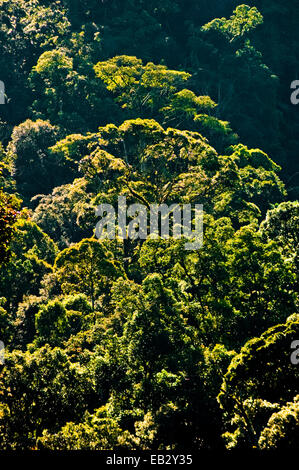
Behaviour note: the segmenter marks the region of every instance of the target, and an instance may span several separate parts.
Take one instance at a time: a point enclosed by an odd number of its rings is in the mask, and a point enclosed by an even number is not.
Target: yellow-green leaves
[[[202,27],[202,31],[212,31],[210,30],[218,31],[226,36],[230,41],[234,41],[234,40],[244,36],[263,22],[263,17],[256,7],[251,8],[247,5],[239,5],[235,10],[233,14],[229,19],[223,18],[218,18],[213,20],[209,23]]]

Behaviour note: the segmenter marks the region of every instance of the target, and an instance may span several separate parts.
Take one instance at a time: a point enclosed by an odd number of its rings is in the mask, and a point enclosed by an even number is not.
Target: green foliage
[[[15,226],[15,232],[14,237],[10,245],[11,255],[10,260],[1,268],[0,289],[1,293],[5,294],[8,304],[12,309],[16,309],[18,305],[22,300],[24,295],[32,294],[37,295],[44,275],[52,270],[51,264],[53,264],[57,250],[56,246],[52,240],[35,224],[29,220],[19,219]]]
[[[37,441],[38,449],[47,450],[100,450],[121,449],[130,449],[133,447],[130,441],[130,435],[128,431],[123,432],[119,426],[117,421],[107,416],[104,407],[98,410],[92,415],[87,416],[84,423],[77,424],[73,423],[68,423],[57,433],[53,435],[44,430],[43,436]]]
[[[48,149],[55,143],[58,136],[57,129],[47,121],[38,120],[34,122],[29,119],[14,128],[8,148],[8,153],[13,161],[14,169],[14,175],[19,193],[25,198],[27,203],[31,197],[39,193],[47,193],[55,186],[55,177],[59,178],[59,174],[62,170],[57,160],[50,155]]]
[[[28,344],[32,343],[36,334],[35,322],[35,318],[44,299],[40,297],[34,296],[28,296],[24,302],[20,302],[15,317],[13,324],[13,337],[12,346],[16,349],[22,350],[26,350]]]
[[[70,328],[65,307],[58,301],[52,301],[46,305],[41,307],[37,314],[35,318],[35,322],[36,330],[38,337],[38,342],[42,344],[45,343],[49,344],[53,347],[57,346],[61,346],[61,342],[68,337],[69,332]]]
[[[263,22],[263,18],[261,14],[256,7],[250,8],[247,4],[238,6],[228,21],[225,18],[213,20],[213,21],[203,27],[203,31],[216,31],[223,35],[231,42],[241,39]]]
[[[262,449],[275,449],[279,450],[296,449],[298,445],[299,434],[299,413],[298,396],[296,396],[293,402],[287,403],[278,413],[273,413],[267,425],[262,432],[259,441],[259,447]]]
[[[28,75],[38,56],[45,50],[50,49],[62,40],[62,38],[70,33],[70,24],[65,10],[59,1],[46,5],[38,0],[1,0],[0,4],[1,14],[0,42],[2,52],[0,61],[1,79],[6,84],[7,106],[1,106],[0,115],[2,119],[1,127],[15,125],[25,120],[28,116],[27,110],[31,103],[32,98],[28,81]],[[7,139],[6,129],[1,129],[5,136]]]
[[[77,293],[82,293],[87,295],[94,309],[96,299],[107,291],[107,288],[113,279],[121,275],[123,271],[120,262],[115,259],[113,254],[105,244],[100,241],[93,239],[83,239],[80,243],[60,252],[55,261],[54,269],[61,284],[64,294]]]
[[[15,210],[12,206],[12,202],[11,198],[0,190],[0,265],[2,265],[4,261],[6,261],[9,255],[9,249],[10,241],[13,235],[13,225],[15,220],[16,214]]]
[[[91,236],[94,226],[88,224],[87,216],[91,213],[94,218],[94,208],[89,206],[92,195],[88,190],[87,181],[80,179],[76,179],[72,184],[68,184],[56,187],[51,194],[44,196],[36,196],[33,200],[34,203],[38,203],[33,214],[32,220],[36,223],[58,244],[61,249],[66,248],[72,242],[78,242],[83,238],[87,236]]]
[[[5,364],[0,373],[1,406],[0,419],[1,450],[12,450],[30,448],[34,448],[36,439],[45,428],[55,429],[63,425],[66,421],[82,418],[87,408],[87,402],[95,393],[93,381],[90,373],[78,364],[71,364],[63,350],[57,348],[51,349],[48,345],[32,353],[28,351],[24,353],[17,351],[7,355]]]
[[[114,92],[117,96],[117,100],[121,103],[123,107],[135,109],[141,117],[143,113],[143,108],[149,109],[151,114],[157,113],[165,104],[174,93],[190,78],[190,74],[185,73],[172,70],[168,70],[166,66],[147,63],[144,67],[141,60],[135,57],[119,56],[104,62],[99,62],[95,67],[96,74],[106,85],[108,90]]]
[[[297,257],[298,255],[298,247],[299,241],[298,237],[299,227],[299,204],[298,200],[293,202],[284,202],[268,212],[266,218],[262,223],[260,229],[261,233],[268,239],[277,241],[284,250],[288,249],[290,253]]]
[[[85,131],[89,128],[95,128],[95,120],[100,124],[103,113],[103,104],[110,106],[109,103],[105,102],[104,89],[93,76],[91,67],[88,63],[78,64],[74,60],[72,56],[72,52],[64,48],[59,48],[53,50],[44,52],[39,58],[30,75],[29,82],[36,98],[32,106],[33,115],[37,117],[47,117],[50,121],[71,132]]]
[[[269,428],[276,420],[283,419],[284,413],[288,413],[288,402],[294,398],[294,389],[293,385],[298,379],[298,370],[290,361],[290,346],[298,334],[299,323],[296,315],[290,317],[286,324],[276,326],[264,333],[261,337],[250,340],[241,350],[240,354],[233,359],[224,378],[219,400],[225,412],[227,430],[233,427],[234,431],[227,431],[225,435],[229,447],[239,447],[243,448],[258,447],[259,439],[262,447],[267,447],[267,435],[271,436],[271,430],[266,428],[269,419]],[[287,439],[285,445],[292,447],[292,440]],[[275,448],[275,432],[274,430],[273,443],[269,445]],[[279,411],[277,415],[270,416],[278,409]],[[279,443],[279,430],[277,430],[277,439]]]
[[[172,203],[180,199],[186,202],[204,203],[207,212],[220,216],[230,216],[239,226],[260,218],[259,207],[265,215],[270,203],[280,202],[285,194],[285,189],[277,174],[280,168],[264,153],[257,149],[251,150],[241,145],[231,147],[226,156],[218,156],[216,152],[199,133],[169,128],[165,130],[154,120],[138,119],[126,121],[118,128],[112,124],[98,130],[98,142],[91,153],[82,159],[80,167],[91,191],[97,194],[94,200],[95,205],[100,201],[117,203],[117,195],[125,195],[132,200],[144,204],[149,208],[150,203]]]
[[[0,366],[0,450],[169,450],[182,453],[202,449],[294,449],[298,444],[298,367],[291,362],[292,344],[298,340],[298,207],[298,131],[296,107],[288,105],[290,81],[298,76],[299,6],[279,0],[249,0],[248,5],[238,5],[238,0],[147,0],[58,0],[0,0],[0,79],[5,85],[5,105],[0,106],[0,338],[5,343],[5,363]],[[169,238],[138,239],[138,211],[150,209],[151,204],[179,204],[204,204],[204,244],[200,250],[185,251],[186,240]],[[96,240],[96,207],[106,202],[116,209],[119,196],[126,196],[127,206],[135,204],[136,211],[126,218],[136,238]]]

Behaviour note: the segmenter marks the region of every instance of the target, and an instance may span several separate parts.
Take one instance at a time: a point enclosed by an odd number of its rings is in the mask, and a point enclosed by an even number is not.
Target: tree
[[[196,60],[200,71],[196,77],[197,87],[206,91],[218,104],[216,117],[221,119],[225,117],[237,131],[241,139],[253,147],[262,147],[267,151],[278,155],[283,151],[279,136],[280,114],[277,109],[278,78],[265,63],[262,55],[254,45],[254,38],[262,27],[263,17],[255,6],[239,5],[234,11],[230,18],[216,18],[200,28],[191,23],[190,28],[190,46],[192,53],[192,64]],[[265,121],[272,123],[267,130],[262,126]]]
[[[12,320],[11,316],[8,313],[1,305],[5,305],[6,299],[4,298],[0,298],[0,329],[1,341],[5,343],[4,344],[8,345],[11,339],[12,335],[12,328],[13,330]]]
[[[269,202],[281,202],[285,194],[285,188],[278,175],[280,168],[263,152],[257,149],[250,149],[240,144],[230,148],[225,156],[218,155],[216,151],[200,133],[180,130],[170,128],[166,130],[154,120],[138,119],[125,121],[121,126],[109,125],[99,129],[98,144],[95,144],[91,153],[82,159],[80,168],[89,184],[89,188],[97,195],[93,202],[96,206],[99,201],[117,204],[117,194],[125,195],[132,200],[148,206],[152,203],[175,203],[179,200],[184,202],[203,203],[207,212],[233,218],[236,226],[252,222],[261,216],[259,206],[264,214],[269,207]]]
[[[51,49],[54,45],[58,43],[70,33],[70,23],[60,2],[46,5],[38,0],[1,0],[0,4],[1,14],[1,25],[0,41],[2,53],[0,60],[1,79],[5,83],[7,98],[6,106],[1,106],[0,113],[1,128],[4,130],[5,138],[7,137],[6,127],[14,126],[28,118],[28,108],[31,104],[32,98],[28,81],[28,74],[40,54],[45,50]]]
[[[28,344],[32,343],[36,335],[35,319],[40,307],[44,303],[45,299],[42,297],[33,296],[29,296],[23,301],[18,304],[18,309],[15,315],[15,318],[13,322],[13,340],[12,345],[14,349],[25,351]]]
[[[32,202],[37,204],[31,219],[57,243],[60,249],[64,249],[72,243],[79,242],[82,238],[92,235],[95,224],[95,209],[90,203],[93,196],[88,187],[88,181],[82,179],[76,179],[73,183],[56,187],[51,194],[34,198]]]
[[[291,363],[290,356],[290,346],[298,334],[299,323],[297,314],[290,317],[286,323],[272,327],[259,338],[252,339],[242,348],[240,353],[232,361],[224,378],[219,397],[219,402],[224,410],[227,431],[224,436],[229,446],[234,447],[248,448],[257,447],[262,431],[267,425],[268,419],[270,426],[276,418],[270,420],[271,416],[277,409],[282,411],[278,416],[282,417],[284,412],[283,407],[294,398],[294,390],[293,385],[298,379],[298,368]],[[265,438],[270,431],[266,430],[260,443],[266,443]]]
[[[238,0],[55,0],[0,0],[0,74],[0,92],[6,103],[0,106],[0,317],[0,341],[5,341],[5,363],[0,365],[0,449],[5,450],[105,450],[171,450],[184,455],[186,449],[293,449],[298,445],[298,366],[298,313],[298,253],[298,187],[298,128],[292,81],[298,76],[299,4],[277,0],[249,0],[248,5],[238,5]],[[201,249],[185,250],[186,238],[174,239],[174,217],[170,216],[170,238],[133,237],[99,240],[98,205],[111,204],[116,214],[120,196],[126,199],[130,235],[144,224],[135,215],[147,214],[153,203],[161,206],[204,204],[203,244]]]
[[[25,122],[14,128],[8,148],[8,152],[14,164],[14,173],[19,193],[24,197],[27,204],[31,197],[39,193],[46,194],[61,180],[61,175],[62,169],[59,165],[59,160],[55,160],[48,150],[56,142],[58,135],[57,129],[46,121],[38,120],[34,122],[28,119]]]
[[[72,423],[68,423],[58,432],[52,435],[45,429],[43,436],[39,438],[37,444],[39,449],[46,450],[100,450],[123,449],[133,449],[133,439],[129,432],[121,429],[117,421],[109,416],[104,407],[94,411],[92,415],[87,415],[83,423],[78,424]]]
[[[98,126],[107,120],[107,114],[113,113],[117,109],[107,94],[101,82],[95,79],[93,70],[91,65],[86,58],[81,58],[81,63],[74,59],[71,51],[66,48],[58,48],[53,50],[44,52],[39,58],[30,75],[29,82],[36,98],[32,106],[32,111],[34,116],[40,118],[47,118],[65,131],[73,133],[85,132],[92,130],[96,130]]]
[[[0,266],[7,260],[10,252],[10,241],[13,235],[13,225],[16,219],[16,212],[12,205],[12,198],[7,195],[0,189]]]
[[[37,437],[41,436],[43,429],[55,430],[71,420],[82,419],[86,410],[95,403],[96,397],[93,378],[86,368],[81,367],[79,363],[71,364],[63,350],[57,348],[51,349],[48,345],[33,352],[27,351],[23,353],[18,350],[6,355],[6,361],[0,372],[0,386],[1,394],[0,407],[1,411],[0,420],[1,450],[23,450],[35,447]]]
[[[265,220],[261,223],[260,230],[264,237],[269,240],[273,240],[277,242],[284,252],[287,248],[289,254],[293,256],[297,259],[298,257],[298,250],[299,238],[298,234],[299,226],[299,202],[297,201],[292,202],[288,201],[280,204],[274,209],[268,211]]]
[[[53,241],[35,224],[29,220],[20,218],[15,225],[15,234],[10,246],[11,256],[8,263],[2,267],[1,271],[0,286],[0,292],[5,294],[9,308],[15,311],[22,300],[24,295],[38,295],[42,280],[45,274],[51,272],[53,263],[57,252],[57,248]]]
[[[293,402],[288,403],[279,411],[271,416],[267,425],[261,433],[259,440],[259,447],[264,450],[267,449],[285,450],[290,449],[296,449],[298,445],[299,433],[299,411],[298,396],[296,396]]]
[[[263,18],[261,14],[256,7],[251,8],[247,5],[240,5],[235,9],[233,14],[228,20],[224,18],[214,20],[209,23],[203,27],[203,31],[215,31],[226,37],[230,42],[238,41],[241,39],[263,22]]]
[[[100,296],[107,293],[107,288],[113,279],[121,276],[123,272],[120,262],[114,257],[113,253],[105,243],[94,239],[83,239],[81,242],[62,251],[56,258],[54,269],[61,284],[64,294],[70,294],[81,293],[86,294],[91,302],[94,311],[95,305]]]
[[[70,334],[70,328],[65,307],[58,300],[49,302],[47,305],[41,307],[38,312],[35,318],[35,322],[37,337],[37,342],[41,345],[46,343],[51,345],[53,347],[62,345],[63,340],[66,340]]]
[[[145,278],[141,287],[132,282],[124,285],[120,280],[113,286],[113,297],[117,312],[121,313],[121,319],[126,318],[121,329],[120,347],[124,358],[118,357],[118,369],[124,361],[128,369],[126,374],[129,384],[124,381],[119,382],[111,401],[112,410],[127,409],[120,424],[124,426],[128,421],[135,420],[135,429],[140,425],[136,421],[139,408],[150,420],[153,439],[149,445],[157,446],[163,443],[163,447],[173,444],[178,448],[184,448],[187,444],[189,448],[208,447],[211,442],[220,447],[216,429],[219,421],[219,412],[215,397],[215,392],[221,384],[222,373],[229,363],[231,356],[225,349],[218,346],[213,352],[203,347],[198,330],[188,323],[188,308],[186,295],[180,303],[176,298],[173,279],[172,290],[164,285],[162,275],[152,274]]]
[[[106,85],[108,90],[116,94],[117,100],[123,107],[137,111],[139,117],[143,117],[143,109],[148,110],[150,117],[154,116],[164,107],[167,102],[183,85],[190,77],[189,73],[168,70],[166,66],[148,63],[143,67],[142,60],[128,56],[118,56],[105,62],[100,62],[96,64],[95,69],[96,74]]]
[[[297,282],[292,263],[285,260],[274,242],[265,243],[254,226],[245,226],[236,231],[229,218],[215,218],[205,214],[204,219],[204,245],[199,251],[189,252],[184,249],[185,240],[146,240],[139,253],[138,261],[144,276],[154,272],[162,274],[165,284],[175,293],[176,298],[184,302],[189,323],[196,328],[205,346],[216,345],[219,341],[230,348],[238,348],[247,340],[262,333],[266,328],[273,326],[279,321],[283,321],[296,310]]]

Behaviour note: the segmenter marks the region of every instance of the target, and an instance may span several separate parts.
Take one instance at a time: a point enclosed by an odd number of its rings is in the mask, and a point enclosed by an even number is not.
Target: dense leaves
[[[290,84],[298,75],[298,5],[277,0],[260,0],[239,6],[237,0],[198,1],[190,0],[31,1],[0,0],[0,79],[5,85],[5,103],[0,108],[0,340],[5,343],[5,363],[0,365],[0,450],[133,450],[264,449],[298,448],[298,273],[298,128],[294,106],[290,106]],[[162,211],[175,204],[204,204],[203,247],[190,251],[185,249],[186,239],[175,238],[175,225],[170,223],[168,237],[140,237],[142,230],[150,230],[149,209],[156,204]],[[101,204],[113,210],[115,225],[106,228],[105,239],[97,239]],[[124,199],[129,207],[126,215],[128,231],[120,236],[118,207]]]

